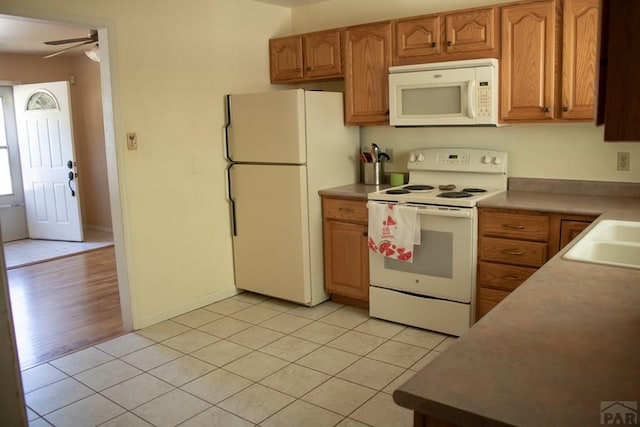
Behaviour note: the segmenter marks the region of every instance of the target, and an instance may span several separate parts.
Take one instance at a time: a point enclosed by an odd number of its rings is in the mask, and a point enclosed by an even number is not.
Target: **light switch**
[[[127,149],[130,150],[137,150],[138,147],[137,136],[135,132],[131,132],[127,133]]]

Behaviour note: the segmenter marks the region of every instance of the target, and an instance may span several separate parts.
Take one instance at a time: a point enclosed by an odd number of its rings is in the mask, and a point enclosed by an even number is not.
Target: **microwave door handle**
[[[469,118],[474,118],[476,117],[475,108],[475,93],[474,91],[475,83],[473,80],[468,82],[467,95],[467,100],[468,114]]]

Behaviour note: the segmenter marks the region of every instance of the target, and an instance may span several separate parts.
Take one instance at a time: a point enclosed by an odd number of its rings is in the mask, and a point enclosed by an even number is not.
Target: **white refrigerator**
[[[316,305],[329,297],[324,291],[322,237],[321,201],[318,190],[358,182],[359,128],[344,125],[342,93],[293,89],[260,93],[227,95],[226,157],[229,163],[227,169],[228,197],[231,208],[235,278],[237,288],[310,306]]]

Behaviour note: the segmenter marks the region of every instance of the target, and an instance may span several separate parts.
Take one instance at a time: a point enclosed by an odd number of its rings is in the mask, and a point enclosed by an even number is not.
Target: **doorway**
[[[106,152],[104,168],[107,175],[107,186],[109,190],[109,196],[107,210],[114,215],[115,220],[112,221],[113,240],[115,245],[111,259],[112,268],[117,279],[117,292],[121,301],[120,316],[124,331],[130,331],[132,327],[129,299],[128,284],[126,280],[126,269],[122,230],[123,228],[121,217],[118,186],[117,163],[116,159],[111,99],[111,88],[109,68],[109,61],[107,29],[102,28],[98,30],[100,41],[101,61],[98,65],[100,71],[99,76],[99,85],[102,90],[100,103],[102,107],[102,114],[99,118],[100,125],[104,123],[104,129],[101,136],[106,140],[103,148]],[[47,25],[56,25],[56,22],[46,22]],[[1,241],[0,250],[4,250]],[[2,47],[7,52],[7,45]],[[19,77],[11,80],[21,80]],[[83,56],[83,60],[90,61]],[[78,172],[82,174],[80,166]],[[19,19],[17,16],[12,19]],[[20,333],[16,329],[16,334]],[[91,155],[91,152],[85,154]]]

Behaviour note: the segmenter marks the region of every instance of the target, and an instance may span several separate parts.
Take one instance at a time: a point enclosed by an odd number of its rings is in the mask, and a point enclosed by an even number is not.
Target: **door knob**
[[[76,194],[74,189],[72,188],[71,183],[74,179],[74,173],[73,171],[69,171],[68,174],[68,186],[72,197],[75,197]]]

